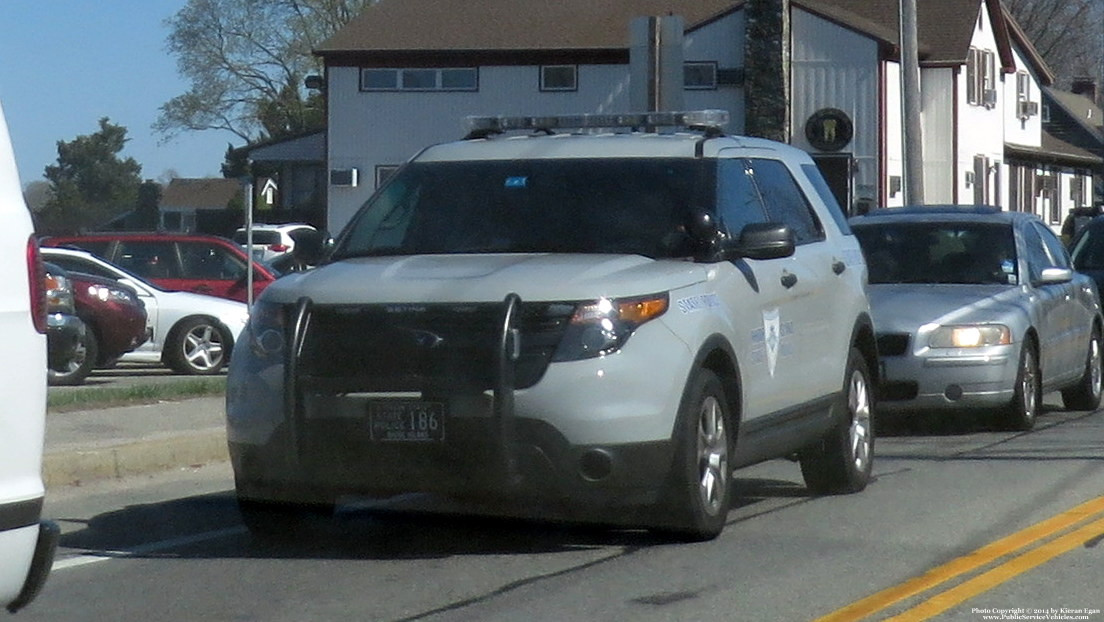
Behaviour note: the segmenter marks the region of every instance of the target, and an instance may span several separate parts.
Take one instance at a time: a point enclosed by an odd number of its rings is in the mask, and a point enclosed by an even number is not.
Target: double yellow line
[[[922,575],[874,594],[817,619],[816,622],[831,622],[860,620],[934,588],[956,577],[979,569],[1003,557],[1104,513],[1104,497],[1099,497],[987,545],[926,572]],[[935,595],[890,619],[896,621],[926,620],[968,600],[1004,582],[1104,534],[1104,516],[1075,530],[1020,554],[981,574]]]

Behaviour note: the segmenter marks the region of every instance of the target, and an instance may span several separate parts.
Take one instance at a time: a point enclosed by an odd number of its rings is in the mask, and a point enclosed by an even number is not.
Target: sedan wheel
[[[72,386],[82,384],[92,371],[99,354],[97,338],[91,327],[86,327],[82,334],[73,357],[62,370],[48,369],[48,384],[52,386]]]
[[[1029,341],[1025,341],[1021,350],[1020,363],[1014,391],[1014,396],[1010,408],[1005,416],[1005,427],[1011,430],[1022,431],[1030,430],[1034,425],[1040,404],[1040,380],[1038,366],[1033,343]]]
[[[203,318],[191,318],[181,322],[175,327],[167,340],[163,357],[166,364],[179,373],[193,375],[207,375],[219,372],[225,364],[230,350],[231,340],[224,330],[213,321]]]
[[[1104,389],[1104,372],[1102,368],[1104,364],[1104,357],[1101,350],[1101,337],[1099,329],[1094,329],[1089,344],[1085,368],[1082,376],[1075,385],[1062,390],[1063,405],[1068,410],[1085,410],[1092,411],[1099,407]]]

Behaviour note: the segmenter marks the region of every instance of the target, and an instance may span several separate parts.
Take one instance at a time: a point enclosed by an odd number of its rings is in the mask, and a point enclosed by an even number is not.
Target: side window
[[[1104,269],[1104,236],[1099,228],[1088,227],[1082,233],[1072,251],[1073,262],[1078,270],[1095,270]]]
[[[45,259],[71,272],[75,272],[89,274],[114,279],[118,278],[116,274],[93,263],[80,258],[65,256],[58,256],[50,255]]]
[[[717,166],[717,203],[721,229],[731,237],[736,238],[747,224],[767,221],[767,215],[752,179],[751,171],[745,159],[719,159]]]
[[[832,218],[844,235],[851,235],[851,231],[847,217],[816,164],[803,164],[801,168],[828,209]]]
[[[1024,240],[1030,280],[1035,283],[1040,277],[1043,269],[1051,266],[1051,261],[1045,245],[1037,229],[1032,226],[1024,228]]]
[[[180,278],[181,274],[180,267],[174,244],[170,242],[148,241],[132,241],[124,240],[119,242],[117,250],[115,263],[123,269],[148,279],[167,278]]]
[[[1072,267],[1067,250],[1051,229],[1037,223],[1032,223],[1032,226],[1036,229],[1042,240],[1048,253],[1050,264],[1055,267],[1068,268]]]
[[[245,277],[246,269],[245,263],[226,249],[216,245],[199,242],[194,243],[182,242],[180,246],[181,259],[184,267],[184,273],[187,278],[215,280],[237,280]]]
[[[793,231],[796,243],[800,244],[824,239],[823,229],[806,198],[796,183],[787,167],[781,161],[762,159],[750,159],[750,165],[770,221],[788,224]]]

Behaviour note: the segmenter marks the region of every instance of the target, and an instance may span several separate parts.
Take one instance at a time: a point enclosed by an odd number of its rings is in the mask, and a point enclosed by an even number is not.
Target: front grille
[[[300,380],[304,389],[328,392],[420,392],[429,396],[481,392],[495,388],[499,345],[505,306],[499,302],[474,304],[314,305],[299,362]],[[536,384],[544,373],[574,312],[574,305],[569,303],[522,303],[515,323],[520,332],[520,357],[516,363],[514,387],[521,389]]]
[[[910,338],[908,333],[887,333],[878,335],[877,340],[877,347],[879,355],[884,356],[901,356],[906,354],[909,344]]]

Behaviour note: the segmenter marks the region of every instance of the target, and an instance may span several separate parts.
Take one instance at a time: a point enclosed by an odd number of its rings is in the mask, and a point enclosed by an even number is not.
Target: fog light
[[[955,401],[959,400],[963,395],[963,390],[961,386],[956,384],[953,384],[946,387],[944,395],[948,400]]]
[[[612,471],[613,459],[611,455],[606,451],[602,449],[590,449],[583,454],[579,460],[579,471],[581,476],[588,481],[599,481],[609,476]]]

